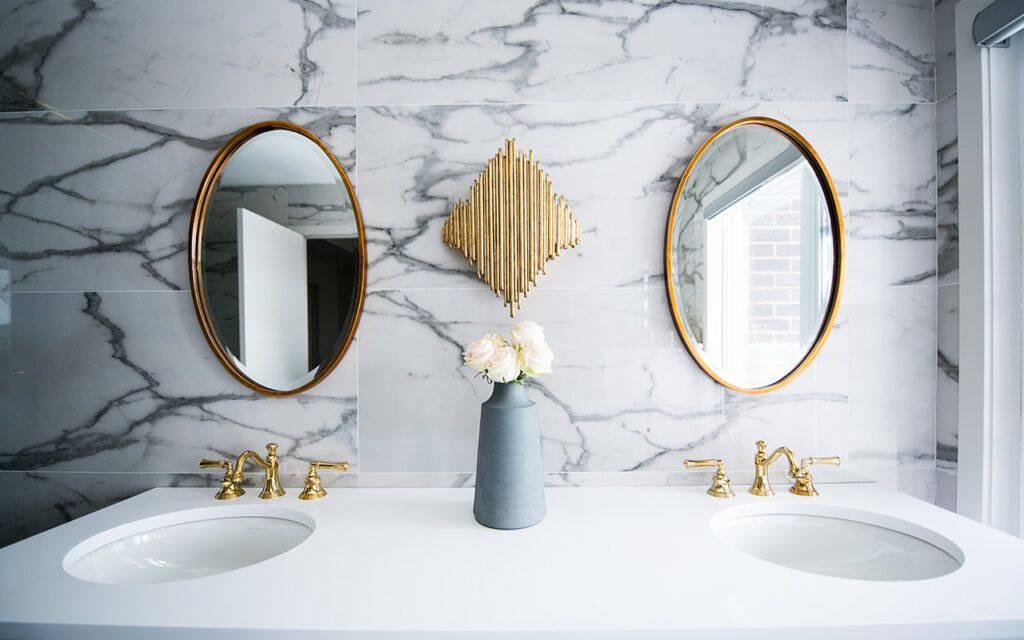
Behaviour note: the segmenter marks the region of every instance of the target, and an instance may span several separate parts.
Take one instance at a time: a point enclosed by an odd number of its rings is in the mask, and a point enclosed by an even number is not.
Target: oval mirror
[[[842,218],[835,189],[824,164],[806,140],[786,124],[767,118],[745,118],[723,127],[704,144],[689,163],[677,187],[669,217],[665,253],[668,296],[675,324],[689,353],[703,370],[726,387],[751,394],[774,390],[793,380],[813,359],[824,343],[838,309],[843,267],[843,235]]]
[[[358,205],[346,173],[328,149],[310,132],[287,122],[272,121],[255,124],[239,132],[220,150],[205,174],[194,205],[190,229],[190,283],[197,316],[208,343],[229,372],[248,387],[269,395],[287,395],[306,390],[321,381],[340,361],[352,339],[359,319],[364,295],[366,263],[364,233]]]

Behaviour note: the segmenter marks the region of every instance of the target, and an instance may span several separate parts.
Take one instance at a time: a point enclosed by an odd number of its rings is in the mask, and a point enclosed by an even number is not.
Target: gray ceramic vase
[[[521,529],[537,524],[544,518],[546,511],[544,492],[540,434],[536,406],[526,397],[524,385],[512,383],[494,383],[492,395],[481,407],[481,411],[474,504],[474,516],[481,525],[497,529]]]

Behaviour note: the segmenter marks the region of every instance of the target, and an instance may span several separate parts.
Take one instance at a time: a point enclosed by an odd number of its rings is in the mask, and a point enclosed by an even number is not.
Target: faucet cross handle
[[[303,491],[299,494],[299,499],[304,500],[313,500],[318,499],[326,495],[326,491],[322,486],[322,482],[317,472],[318,468],[330,469],[340,471],[347,471],[349,467],[349,463],[345,462],[329,462],[315,461],[310,463],[309,471],[305,479]]]
[[[811,497],[820,495],[813,485],[813,479],[807,467],[812,464],[828,464],[840,466],[841,461],[839,456],[832,456],[830,457],[808,457],[801,460],[799,471],[795,477],[794,485],[790,488],[790,492],[796,495]]]
[[[686,459],[684,462],[684,467],[688,468],[716,466],[717,470],[712,481],[712,486],[708,489],[706,493],[714,497],[723,498],[731,498],[735,495],[730,486],[730,480],[723,470],[724,465],[722,459],[710,459],[696,460]]]
[[[216,495],[215,498],[219,500],[224,500],[236,498],[244,494],[244,490],[239,486],[235,479],[234,467],[231,462],[224,460],[211,460],[203,458],[199,461],[198,468],[205,468],[218,467],[227,469],[221,481],[221,488]]]

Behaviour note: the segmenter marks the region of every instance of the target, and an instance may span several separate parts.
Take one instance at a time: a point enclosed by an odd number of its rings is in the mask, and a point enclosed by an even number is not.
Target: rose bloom
[[[535,377],[545,374],[551,373],[554,356],[552,352],[546,343],[542,341],[531,342],[519,348],[520,361],[522,369],[528,376]]]
[[[478,371],[484,371],[488,363],[494,355],[498,348],[504,346],[504,340],[499,334],[489,334],[472,343],[463,354],[465,364]]]
[[[522,346],[536,342],[544,342],[544,330],[538,323],[531,321],[524,321],[515,325],[511,330],[511,342],[513,346]]]
[[[487,375],[492,381],[502,383],[511,382],[517,379],[521,373],[516,350],[512,347],[506,346],[497,349],[495,353],[486,367]]]

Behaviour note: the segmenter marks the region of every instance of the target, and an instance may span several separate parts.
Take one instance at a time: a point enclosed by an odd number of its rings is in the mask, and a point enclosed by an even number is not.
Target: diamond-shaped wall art
[[[581,238],[581,228],[566,204],[563,196],[554,193],[547,173],[543,172],[533,158],[533,150],[527,154],[517,150],[515,139],[506,139],[504,148],[488,161],[487,166],[471,187],[469,200],[454,203],[442,229],[442,240],[446,245],[460,250],[477,269],[477,275],[484,280],[509,309],[512,317],[539,273],[546,273],[546,262],[560,254],[560,250],[577,245]]]

